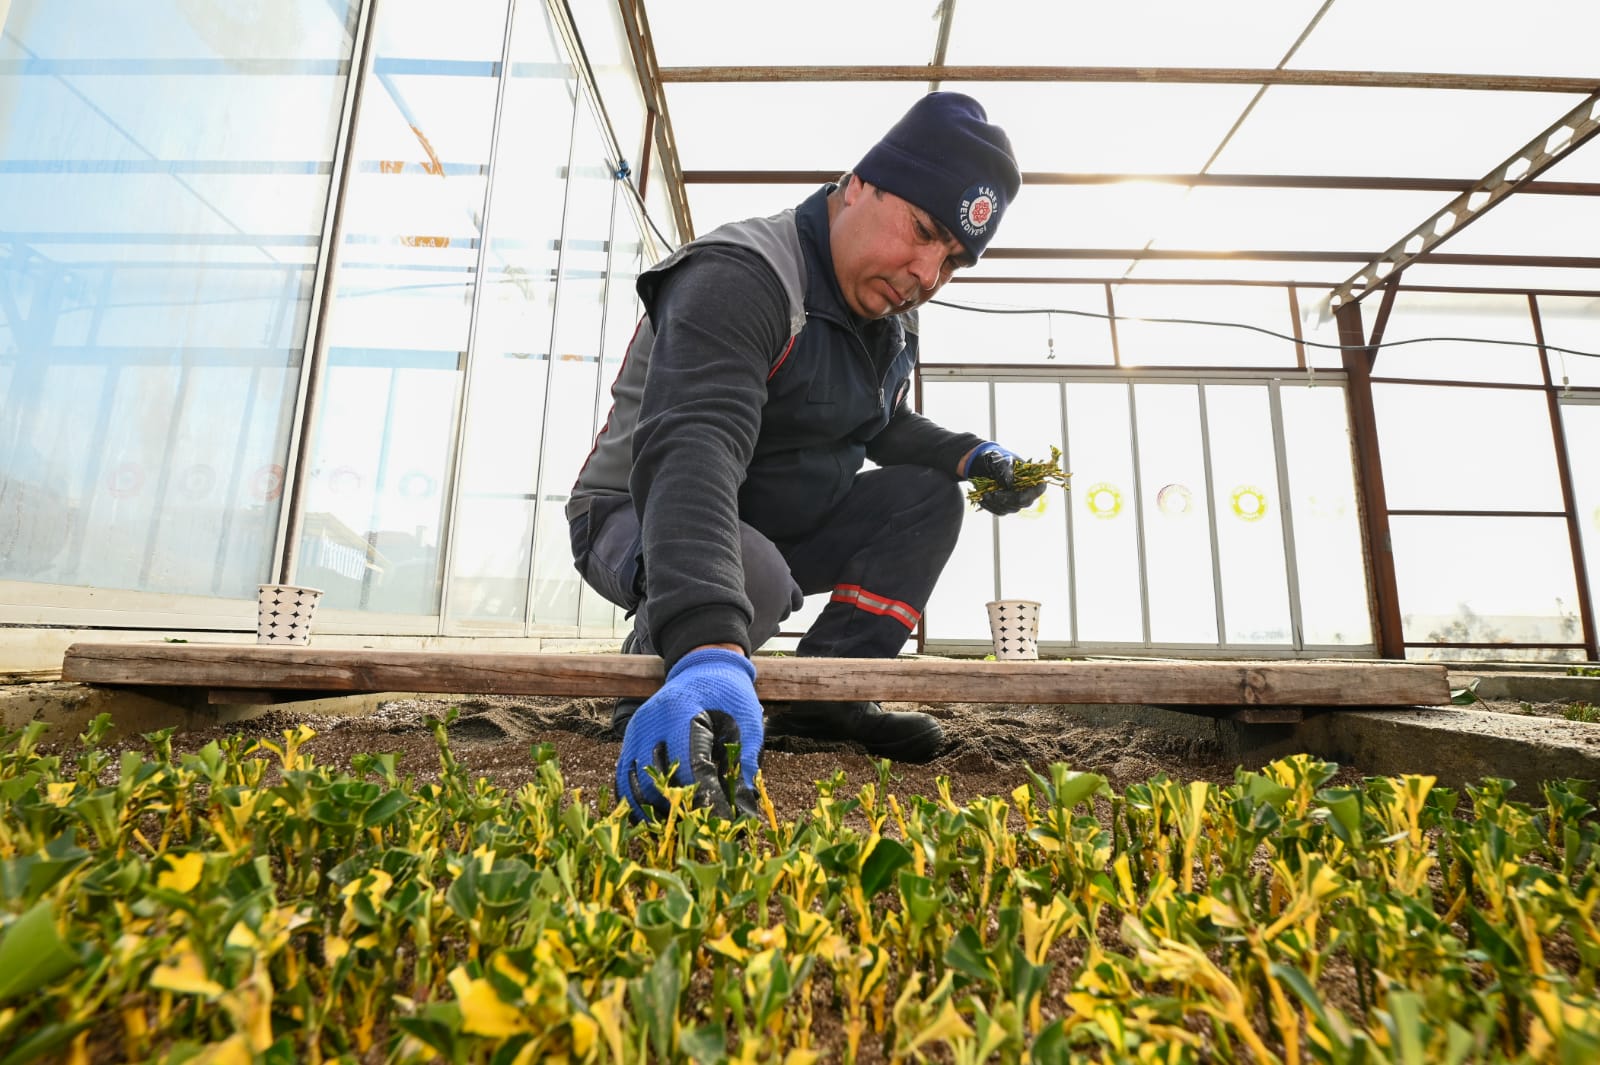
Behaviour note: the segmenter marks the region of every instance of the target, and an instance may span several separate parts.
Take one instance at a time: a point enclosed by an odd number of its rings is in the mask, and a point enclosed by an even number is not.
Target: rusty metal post
[[[1347,376],[1347,396],[1351,421],[1357,486],[1362,505],[1364,536],[1369,550],[1376,646],[1383,658],[1403,659],[1405,655],[1401,616],[1372,391],[1371,369],[1376,350],[1366,345],[1359,303],[1347,303],[1336,310],[1343,366]]]

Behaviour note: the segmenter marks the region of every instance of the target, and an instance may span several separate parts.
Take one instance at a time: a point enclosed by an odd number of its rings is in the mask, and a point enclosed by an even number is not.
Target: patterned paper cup
[[[258,610],[257,643],[273,645],[306,645],[310,641],[312,621],[317,603],[323,593],[321,589],[275,584],[263,584],[258,587]]]
[[[994,654],[997,660],[1034,660],[1038,659],[1037,638],[1040,602],[1024,600],[1001,600],[986,603],[994,647]]]

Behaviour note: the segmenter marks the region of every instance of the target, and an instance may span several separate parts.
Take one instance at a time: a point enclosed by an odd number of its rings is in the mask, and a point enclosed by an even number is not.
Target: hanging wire
[[[965,312],[1002,315],[1043,314],[1047,316],[1048,344],[1047,359],[1054,359],[1053,315],[1057,313],[1107,321],[1190,325],[1242,329],[1317,348],[1342,351],[1387,348],[1426,343],[1446,342],[1487,344],[1538,349],[1541,345],[1536,342],[1481,337],[1429,336],[1367,344],[1350,345],[1309,340],[1249,323],[1198,319],[1129,316],[1056,307],[1026,307],[1006,308],[977,306],[936,299],[928,301],[932,305]],[[664,234],[651,215],[624,162],[615,174],[637,201],[640,212],[669,254],[677,248]],[[1600,358],[1600,352],[1543,344],[1544,351],[1590,358]],[[1563,358],[1563,385],[1567,384]]]
[[[1025,314],[1043,314],[1050,316],[1057,313],[1108,321],[1131,321],[1160,324],[1177,324],[1242,329],[1309,346],[1342,351],[1397,347],[1420,343],[1453,342],[1536,348],[1542,346],[1535,341],[1523,341],[1481,337],[1447,336],[1431,336],[1381,342],[1377,344],[1342,344],[1313,341],[1247,323],[1196,319],[1129,316],[1056,307],[1008,308],[974,306],[935,299],[928,303],[951,309],[976,313],[1008,315]],[[1584,357],[1600,358],[1600,353],[1545,344],[1544,350]]]

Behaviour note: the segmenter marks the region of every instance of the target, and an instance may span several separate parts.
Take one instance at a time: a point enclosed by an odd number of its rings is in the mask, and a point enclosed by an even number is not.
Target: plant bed
[[[865,760],[764,801],[760,823],[709,820],[678,790],[665,825],[632,826],[603,785],[616,747],[570,732],[600,767],[573,768],[488,703],[427,721],[428,750],[358,752],[325,745],[330,736],[414,740],[413,709],[401,705],[319,735],[296,723],[273,734],[174,737],[164,730],[123,746],[102,746],[103,719],[75,743],[44,747],[38,726],[0,740],[0,1061],[166,1062],[905,1061],[1421,1062],[1594,1060],[1600,1053],[1598,815],[1580,785],[1517,796],[1503,780],[1453,793],[1417,776],[1362,781],[1302,755],[1253,771],[1113,780],[1058,764],[989,773],[987,790],[955,793],[949,769],[979,754],[955,751],[922,776]],[[850,759],[824,752],[776,754],[766,772],[785,778]],[[567,709],[599,733],[601,706]],[[495,765],[466,765],[469,746]]]

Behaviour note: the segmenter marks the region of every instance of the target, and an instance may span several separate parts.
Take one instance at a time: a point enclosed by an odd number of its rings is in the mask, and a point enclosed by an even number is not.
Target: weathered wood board
[[[1431,664],[1279,661],[1113,662],[1077,661],[1002,662],[932,659],[833,659],[758,656],[756,687],[763,700],[862,700],[1076,704],[1134,703],[1183,706],[1362,706],[1441,705],[1450,702],[1445,667]],[[248,645],[81,643],[69,646],[62,665],[64,680],[97,684],[152,685],[247,691],[289,690],[326,693],[385,692],[585,696],[647,696],[659,688],[664,670],[659,658],[610,654],[561,654],[295,648]]]

